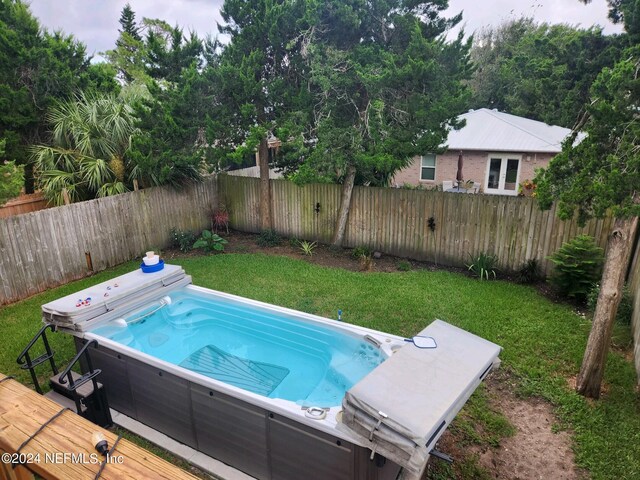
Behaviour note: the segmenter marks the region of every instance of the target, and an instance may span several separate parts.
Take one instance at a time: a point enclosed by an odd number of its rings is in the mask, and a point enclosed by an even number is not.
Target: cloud
[[[480,28],[490,25],[496,26],[503,22],[519,18],[523,16],[533,17],[536,21],[554,24],[563,23],[586,28],[596,25],[602,26],[606,34],[622,32],[622,27],[614,25],[607,19],[608,9],[606,0],[595,0],[587,6],[577,0],[521,0],[517,1],[509,0],[450,0],[446,14],[450,16],[463,10],[463,22],[466,34],[470,34]]]
[[[119,20],[122,9],[128,0],[71,0],[50,2],[50,0],[31,0],[31,11],[48,30],[62,29],[66,34],[72,34],[86,45],[88,53],[95,54],[114,48],[120,26]],[[194,31],[204,38],[208,33],[217,34],[217,23],[222,21],[219,11],[224,0],[130,0],[129,2],[136,15],[136,20],[141,21],[144,17],[161,19],[172,25],[178,25],[186,31]]]

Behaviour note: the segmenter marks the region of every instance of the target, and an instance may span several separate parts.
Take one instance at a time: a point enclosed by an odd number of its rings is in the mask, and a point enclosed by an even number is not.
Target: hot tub
[[[179,441],[260,479],[396,479],[401,466],[374,452],[371,441],[342,424],[344,394],[367,379],[376,384],[373,374],[398,351],[408,345],[404,338],[192,285],[191,279],[180,267],[168,265],[161,272],[147,274],[136,271],[43,306],[44,320],[74,335],[78,350],[86,341],[97,340],[98,346],[90,350],[94,367],[103,370],[99,380],[104,384],[111,407]],[[476,386],[470,385],[469,391],[455,401],[445,413],[452,418]],[[430,449],[444,430],[441,424],[427,444],[420,447]]]

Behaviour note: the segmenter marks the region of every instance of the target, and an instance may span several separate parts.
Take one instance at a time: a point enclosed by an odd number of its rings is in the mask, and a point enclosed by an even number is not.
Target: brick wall
[[[421,185],[426,188],[432,188],[442,184],[445,180],[454,181],[456,177],[459,152],[449,151],[436,157],[436,172],[434,181],[428,181],[420,180],[421,166],[420,157],[416,157],[408,167],[396,173],[392,181],[392,186],[401,186],[405,184],[416,185]],[[465,180],[471,180],[479,183],[484,189],[486,178],[486,172],[488,163],[489,151],[463,151],[463,175]],[[535,168],[546,167],[554,155],[546,153],[514,153],[521,157],[519,183],[525,180],[535,178]]]

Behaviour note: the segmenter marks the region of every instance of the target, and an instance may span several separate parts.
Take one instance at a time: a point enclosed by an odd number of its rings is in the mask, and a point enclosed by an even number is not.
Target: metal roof
[[[448,150],[480,150],[495,151],[559,153],[562,149],[562,141],[571,133],[570,129],[558,126],[554,126],[541,122],[493,110],[483,108],[462,114],[459,118],[466,120],[466,124],[462,129],[450,131],[447,141]],[[585,135],[579,135],[578,140],[582,139]]]

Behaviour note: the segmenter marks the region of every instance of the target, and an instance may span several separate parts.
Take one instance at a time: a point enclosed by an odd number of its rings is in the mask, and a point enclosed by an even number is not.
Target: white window
[[[421,156],[421,173],[420,180],[435,180],[436,160],[435,154],[429,154]]]

